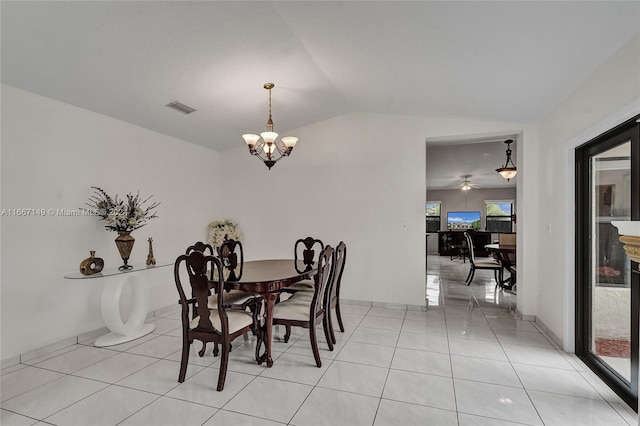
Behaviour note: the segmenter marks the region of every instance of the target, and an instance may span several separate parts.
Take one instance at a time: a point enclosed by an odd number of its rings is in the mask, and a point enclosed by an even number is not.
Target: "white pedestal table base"
[[[105,284],[101,301],[101,311],[104,322],[111,332],[96,339],[93,346],[100,347],[111,346],[131,341],[148,334],[155,330],[155,324],[144,324],[149,308],[149,291],[147,283],[142,274],[135,274],[125,273],[110,277]],[[124,287],[128,284],[132,287],[133,295],[131,311],[126,323],[122,319],[120,311],[120,301]]]

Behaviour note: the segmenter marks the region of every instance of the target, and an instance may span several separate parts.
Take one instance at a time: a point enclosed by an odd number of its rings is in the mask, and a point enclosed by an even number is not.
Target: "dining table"
[[[496,258],[503,268],[511,272],[513,267],[515,266],[513,259],[515,259],[516,245],[494,243],[485,245],[485,249],[490,253],[494,254]],[[509,278],[503,279],[501,283],[499,283],[501,288],[508,289],[512,289],[516,283],[516,279],[515,274],[511,273]]]
[[[268,260],[255,260],[243,262],[237,273],[231,276],[225,280],[225,290],[240,290],[246,292],[260,294],[264,300],[265,310],[265,328],[264,333],[265,353],[259,357],[258,362],[266,362],[267,367],[272,367],[273,363],[271,350],[272,342],[273,313],[275,304],[282,290],[289,286],[302,280],[310,278],[318,272],[314,266],[309,267],[302,262],[291,259],[270,259]]]

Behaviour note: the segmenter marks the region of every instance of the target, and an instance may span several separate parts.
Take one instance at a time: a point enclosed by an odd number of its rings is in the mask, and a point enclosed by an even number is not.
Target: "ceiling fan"
[[[472,175],[463,175],[462,178],[464,178],[463,182],[458,187],[464,191],[467,191],[473,188],[478,188],[479,186],[470,182],[469,179]]]

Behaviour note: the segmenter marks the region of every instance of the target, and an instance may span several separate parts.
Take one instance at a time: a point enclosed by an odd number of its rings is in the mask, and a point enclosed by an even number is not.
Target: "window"
[[[428,201],[426,204],[426,233],[437,232],[440,230],[441,214],[441,201]]]
[[[508,233],[512,232],[512,214],[513,200],[485,200],[486,210],[486,225],[485,230],[489,232],[504,233]]]

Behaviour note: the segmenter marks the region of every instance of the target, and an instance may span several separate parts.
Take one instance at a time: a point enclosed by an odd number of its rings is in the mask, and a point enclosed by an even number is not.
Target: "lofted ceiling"
[[[263,132],[267,117],[267,93],[262,84],[273,81],[273,115],[276,131],[280,133],[352,111],[419,116],[444,116],[523,123],[536,122],[552,111],[610,56],[640,30],[640,2],[593,1],[551,2],[420,1],[410,2],[381,1],[305,2],[236,1],[1,1],[1,82],[219,151],[242,145],[241,134]],[[198,110],[188,115],[166,108],[166,104],[177,100]],[[491,171],[504,160],[491,154]],[[459,174],[475,174],[472,169]]]

